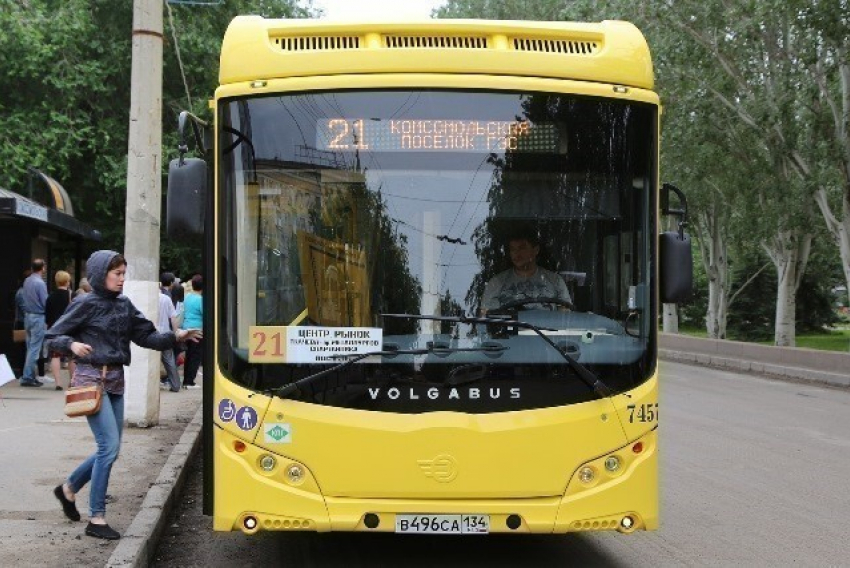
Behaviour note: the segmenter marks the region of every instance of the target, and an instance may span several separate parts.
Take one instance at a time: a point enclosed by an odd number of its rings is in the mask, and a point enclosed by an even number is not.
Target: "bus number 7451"
[[[658,420],[658,403],[652,403],[648,404],[642,404],[638,406],[634,405],[628,405],[627,407],[630,413],[629,420],[630,423],[638,422],[643,423],[653,422]]]

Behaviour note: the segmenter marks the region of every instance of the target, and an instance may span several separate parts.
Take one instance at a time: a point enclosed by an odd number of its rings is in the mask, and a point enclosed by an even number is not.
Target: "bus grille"
[[[305,36],[301,37],[287,37],[275,38],[274,42],[282,51],[308,51],[331,50],[339,50],[358,49],[360,46],[360,37],[356,36]]]
[[[514,50],[521,51],[528,51],[550,53],[556,53],[586,55],[591,55],[597,52],[599,47],[597,42],[585,41],[575,41],[523,38],[513,38],[513,44]]]
[[[415,49],[428,48],[485,50],[491,48],[489,38],[481,36],[425,36],[403,35],[382,35],[382,47],[389,49]],[[310,51],[345,50],[360,49],[364,44],[363,38],[356,36],[296,36],[274,38],[274,45],[283,51],[295,52]],[[515,37],[510,39],[514,51],[520,51],[557,54],[592,55],[600,50],[600,43],[593,41],[574,41]]]
[[[488,49],[488,42],[486,37],[464,36],[416,36],[384,35],[384,46],[391,49],[426,48],[475,49]]]

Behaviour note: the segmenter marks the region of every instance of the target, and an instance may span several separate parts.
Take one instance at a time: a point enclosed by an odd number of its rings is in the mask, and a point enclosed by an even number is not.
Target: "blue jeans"
[[[100,410],[95,414],[87,417],[88,422],[97,443],[97,451],[80,465],[69,477],[67,481],[70,488],[74,493],[78,492],[91,480],[90,497],[90,517],[103,517],[105,513],[105,500],[111,469],[119,453],[123,426],[124,408],[123,395],[117,395],[104,392]]]
[[[167,349],[161,353],[161,362],[166,370],[167,378],[171,386],[171,390],[180,390],[181,382],[176,362],[174,353],[172,349]]]
[[[27,333],[27,352],[22,376],[21,380],[25,382],[35,382],[37,379],[37,364],[41,354],[46,328],[44,315],[27,313],[25,316],[25,329]]]

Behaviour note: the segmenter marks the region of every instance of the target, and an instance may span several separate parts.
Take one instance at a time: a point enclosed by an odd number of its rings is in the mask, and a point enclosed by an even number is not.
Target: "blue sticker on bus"
[[[247,406],[240,409],[237,414],[237,425],[243,430],[252,430],[256,425],[258,416],[256,412],[253,408]]]
[[[233,401],[229,399],[222,399],[219,404],[218,409],[218,414],[220,419],[224,422],[229,422],[233,420],[236,414],[236,407]]]

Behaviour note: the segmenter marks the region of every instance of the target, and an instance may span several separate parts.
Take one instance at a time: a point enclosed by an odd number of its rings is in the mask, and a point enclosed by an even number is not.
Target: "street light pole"
[[[127,276],[124,292],[141,312],[155,322],[158,316],[162,147],[162,63],[163,41],[163,5],[161,0],[134,0],[132,46],[131,96],[129,131],[125,239],[124,253],[128,261]],[[129,424],[148,428],[159,423],[159,381],[160,353],[131,345],[132,364],[127,370],[125,415]]]

